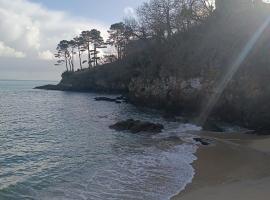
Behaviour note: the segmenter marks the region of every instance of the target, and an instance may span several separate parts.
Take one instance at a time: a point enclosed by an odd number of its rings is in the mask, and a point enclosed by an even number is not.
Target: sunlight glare
[[[200,125],[204,125],[206,122],[214,107],[221,96],[223,92],[232,78],[248,55],[262,34],[268,26],[270,23],[270,16],[268,16],[264,22],[251,38],[249,41],[245,46],[237,58],[228,69],[228,71],[217,85],[218,86],[214,89],[213,94],[208,101],[207,105],[205,106],[200,115],[198,120],[197,121]]]

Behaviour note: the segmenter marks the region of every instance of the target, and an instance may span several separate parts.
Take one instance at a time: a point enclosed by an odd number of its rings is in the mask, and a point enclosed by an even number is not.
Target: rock
[[[149,122],[145,122],[137,120],[129,119],[125,121],[121,121],[109,127],[112,129],[119,131],[125,131],[125,130],[129,131],[133,133],[147,132],[152,133],[158,133],[162,132],[162,129],[164,129],[164,126],[160,124],[156,124]]]
[[[116,98],[102,97],[97,97],[96,96],[95,101],[101,101],[114,102],[118,104],[120,104],[124,102],[126,102],[128,101],[124,98],[126,97],[121,96]]]
[[[207,146],[211,144],[210,140],[203,138],[193,138],[193,140],[201,144],[202,145]]]
[[[118,101],[128,103],[128,98],[122,95],[118,97],[116,97],[117,102]]]
[[[49,84],[49,85],[40,86],[33,88],[36,89],[50,90],[58,90],[59,88],[59,86],[57,85],[53,85]]]
[[[33,88],[35,89],[50,90],[66,91],[68,91],[72,90],[72,85],[68,84],[59,84],[55,85],[49,84],[48,85],[40,86]]]
[[[95,101],[105,101],[112,102],[116,102],[116,99],[111,98],[107,97],[97,97],[96,96]]]
[[[120,96],[116,97],[116,100],[125,100],[125,97],[123,96]]]

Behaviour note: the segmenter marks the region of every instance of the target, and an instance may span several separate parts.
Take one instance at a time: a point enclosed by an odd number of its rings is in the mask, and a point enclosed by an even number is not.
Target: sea
[[[192,124],[187,124],[165,120],[159,111],[136,106],[126,103],[118,104],[111,102],[100,102],[94,100],[95,97],[100,96],[114,97],[115,95],[88,93],[38,90],[33,87],[47,84],[56,84],[56,82],[42,81],[16,81],[2,80],[0,84],[0,200],[167,200],[184,189],[192,180],[195,173],[192,164],[196,159],[197,146],[192,139],[194,132],[199,132],[201,128]],[[126,132],[118,132],[110,129],[109,126],[119,121],[131,118],[164,124],[165,128],[163,132],[157,135],[137,134]],[[181,138],[181,142],[174,141],[176,137]]]

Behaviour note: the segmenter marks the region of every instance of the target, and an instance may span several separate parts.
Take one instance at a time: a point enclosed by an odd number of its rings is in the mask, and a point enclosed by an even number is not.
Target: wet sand
[[[174,200],[270,200],[270,137],[241,134],[226,134],[206,133],[201,136],[213,140],[214,145],[208,146],[201,146],[198,150],[197,155],[198,159],[193,165],[196,171],[196,174],[191,184],[186,187],[185,191],[171,199]]]

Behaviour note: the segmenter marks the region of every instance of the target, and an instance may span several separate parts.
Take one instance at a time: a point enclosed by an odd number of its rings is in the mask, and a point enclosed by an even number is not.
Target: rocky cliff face
[[[59,88],[63,90],[86,91],[112,92],[119,92],[123,93],[128,92],[128,87],[130,80],[134,75],[133,73],[125,63],[118,62],[114,63],[101,66],[91,69],[85,69],[85,70],[73,73],[69,73],[65,72],[62,76],[62,80],[58,85]]]
[[[252,8],[248,11],[238,12],[234,15],[221,16],[215,15],[202,25],[194,28],[190,32],[177,35],[166,43],[143,47],[145,49],[137,53],[126,60],[71,74],[67,73],[63,74],[63,78],[57,89],[81,91],[124,92],[129,94],[131,102],[138,104],[178,112],[191,113],[195,116],[199,116],[216,92],[221,92],[220,98],[215,101],[211,110],[211,117],[233,123],[256,129],[270,130],[270,62],[269,55],[270,49],[269,40],[270,24],[268,20],[269,12],[264,12]],[[217,86],[222,78],[228,71],[237,58],[247,51],[244,47],[263,26],[265,30],[261,32],[255,45],[248,51],[244,60],[240,65],[233,77],[222,91],[216,91]]]
[[[163,79],[159,79],[147,80],[139,78],[132,80],[129,86],[129,93],[132,101],[141,105],[165,109],[168,111],[190,113],[195,117],[200,115],[204,108],[209,102],[211,97],[215,91],[216,83],[205,80],[201,77],[185,80],[174,77]],[[232,80],[214,106],[212,111],[209,117],[235,124],[241,125],[248,128],[259,130],[270,130],[270,86],[264,84],[253,80],[249,77],[243,77],[236,80]]]
[[[131,100],[137,103],[149,106],[156,107],[161,107],[172,110],[176,110],[175,109],[184,111],[192,111],[197,110],[200,106],[200,99],[202,99],[203,92],[205,89],[201,77],[193,78],[185,80],[178,77],[166,77],[147,79],[140,77],[132,79],[129,85],[129,92]]]
[[[132,103],[149,107],[156,108],[178,113],[191,114],[194,118],[199,117],[202,111],[207,105],[216,88],[218,81],[206,79],[201,76],[189,78],[182,78],[178,76],[163,76],[153,77],[137,76],[126,79],[121,79],[115,80],[109,79],[105,76],[96,75],[94,71],[88,72],[89,71],[72,74],[68,76],[64,76],[60,84],[55,89],[63,90],[80,91],[113,92],[127,93]],[[210,117],[235,124],[241,125],[248,128],[259,130],[270,130],[270,84],[267,84],[268,76],[270,76],[270,71],[258,79],[258,76],[246,75],[242,73],[237,74],[229,84],[213,107]],[[50,85],[47,89],[53,89]]]

